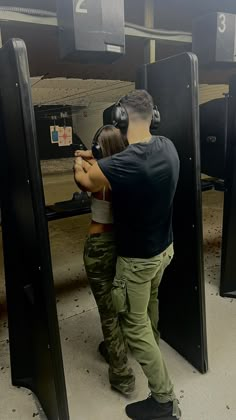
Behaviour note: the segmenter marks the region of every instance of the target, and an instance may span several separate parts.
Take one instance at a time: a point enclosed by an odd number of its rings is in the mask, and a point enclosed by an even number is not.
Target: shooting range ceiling
[[[200,104],[207,102],[211,100],[221,98],[229,92],[229,86],[224,84],[220,85],[208,85],[202,84],[204,85],[200,85],[199,94],[199,100]]]
[[[200,0],[196,1],[186,0],[154,0],[156,7],[157,27],[174,30],[191,31],[192,21],[194,17],[218,11],[232,13],[236,13],[236,4],[235,0]],[[0,0],[0,6],[32,8],[56,12],[56,0]],[[144,25],[144,10],[145,0],[124,0],[125,6],[125,13],[126,21],[135,23],[140,25]]]
[[[236,13],[236,4],[235,0],[200,0],[196,1],[192,0],[155,0],[156,4],[157,12],[156,24],[160,27],[171,29],[187,31],[192,31],[192,22],[194,18],[204,15],[216,12]]]
[[[31,82],[34,105],[69,105],[85,107],[90,107],[98,106],[95,104],[103,104],[112,103],[125,94],[134,89],[134,83],[127,81],[127,82],[115,80],[92,80],[70,79],[57,78],[55,79],[42,79],[39,77],[35,78],[31,78]]]
[[[114,80],[92,80],[70,79],[61,78],[49,79],[43,79],[40,77],[31,78],[32,93],[34,105],[71,105],[77,107],[87,108],[97,110],[104,109],[107,104],[114,103],[118,98],[134,89],[134,83]],[[200,85],[200,103],[203,103],[213,99],[219,98],[228,92],[228,85],[208,85]]]
[[[26,44],[28,52],[31,76],[47,75],[48,78],[63,77],[71,78],[134,81],[137,69],[144,63],[144,51],[145,39],[128,35],[126,39],[126,55],[111,65],[104,64],[86,65],[61,61],[59,57],[58,31],[56,26],[41,25],[16,21],[2,20],[1,25],[2,39],[5,43],[9,38],[16,37],[23,39]],[[174,31],[178,30],[191,32],[193,18],[213,11],[222,11],[236,13],[236,0],[200,0],[195,2],[187,0],[154,0],[156,8],[156,28]],[[56,13],[56,0],[0,0],[0,6],[15,7],[36,8]],[[125,22],[137,25],[144,25],[144,10],[145,0],[125,0]],[[158,39],[157,44],[157,59],[180,53],[187,50],[191,51],[191,43],[173,42],[173,37],[171,42]],[[219,70],[208,72],[201,68],[200,75],[201,83],[226,83],[234,70],[225,71]]]

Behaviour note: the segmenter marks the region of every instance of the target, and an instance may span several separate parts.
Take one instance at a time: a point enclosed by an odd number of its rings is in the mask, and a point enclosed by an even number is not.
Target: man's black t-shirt
[[[112,197],[114,217],[114,222],[119,256],[138,258],[150,258],[162,252],[170,245],[173,240],[172,225],[172,212],[173,200],[179,176],[179,160],[176,149],[171,141],[164,137],[152,137],[149,142],[142,142],[131,145],[124,151],[116,155],[100,160],[98,164],[100,168],[110,183],[112,190]]]

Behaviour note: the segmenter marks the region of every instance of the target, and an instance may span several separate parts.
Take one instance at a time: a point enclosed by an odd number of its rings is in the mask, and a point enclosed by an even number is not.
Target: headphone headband
[[[121,102],[122,98],[120,98],[116,103],[113,108],[112,111],[112,123],[113,125],[121,130],[121,132],[127,132],[129,123],[129,116],[127,111],[125,107]],[[154,131],[155,132],[158,128],[161,120],[159,111],[156,105],[154,105],[153,108],[151,125],[150,126],[150,132]]]

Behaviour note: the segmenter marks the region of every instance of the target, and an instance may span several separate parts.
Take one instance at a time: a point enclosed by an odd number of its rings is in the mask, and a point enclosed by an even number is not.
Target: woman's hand
[[[91,150],[81,151],[82,150],[77,150],[75,153],[75,157],[78,158],[82,158],[84,161],[89,163],[91,167],[95,162],[96,164],[96,161],[93,156]]]
[[[88,160],[90,159],[94,159],[93,155],[91,150],[78,150],[76,151],[75,152],[75,157],[80,157]]]

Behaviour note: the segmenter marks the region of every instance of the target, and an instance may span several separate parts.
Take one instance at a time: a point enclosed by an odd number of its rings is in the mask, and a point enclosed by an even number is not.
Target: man
[[[175,148],[171,141],[162,137],[152,137],[150,133],[150,127],[153,111],[153,102],[151,97],[146,91],[136,90],[121,99],[120,104],[127,112],[129,121],[127,134],[129,145],[127,149],[117,155],[98,161],[95,165],[91,166],[79,158],[75,161],[74,169],[76,182],[85,189],[92,192],[99,191],[104,185],[108,185],[112,191],[113,208],[118,254],[116,273],[113,286],[113,300],[120,317],[122,328],[129,346],[134,356],[141,366],[147,378],[151,394],[146,400],[131,404],[126,407],[126,412],[129,417],[136,420],[149,420],[169,418],[179,419],[181,415],[171,382],[156,339],[153,335],[158,323],[157,302],[158,289],[165,269],[169,264],[173,256],[172,211],[173,201],[179,174],[179,159]],[[153,323],[153,331],[151,323],[150,317]]]

